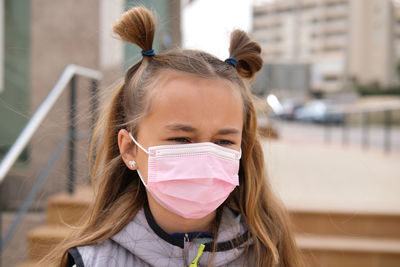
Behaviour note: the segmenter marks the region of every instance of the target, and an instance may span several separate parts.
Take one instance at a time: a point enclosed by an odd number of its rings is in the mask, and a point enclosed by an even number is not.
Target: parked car
[[[291,99],[287,99],[282,101],[282,111],[279,115],[280,118],[286,120],[294,120],[296,111],[302,107],[303,105],[303,103],[299,101]]]
[[[304,122],[327,123],[337,123],[335,124],[343,123],[344,119],[344,114],[339,110],[335,104],[328,100],[314,100],[307,103],[302,107],[296,110],[294,116],[296,120]]]
[[[295,111],[302,106],[302,102],[298,100],[292,99],[287,99],[279,100],[275,95],[271,94],[267,96],[267,102],[268,104],[271,108],[273,112],[273,116],[286,120],[293,120],[294,118]]]

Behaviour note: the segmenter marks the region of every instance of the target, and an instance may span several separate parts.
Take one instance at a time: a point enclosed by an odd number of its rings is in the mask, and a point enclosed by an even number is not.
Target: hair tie
[[[238,62],[236,58],[232,57],[230,57],[228,58],[224,61],[230,64],[234,67],[236,68]]]
[[[155,54],[154,50],[152,49],[150,50],[144,51],[142,50],[141,52],[142,56],[154,56]]]

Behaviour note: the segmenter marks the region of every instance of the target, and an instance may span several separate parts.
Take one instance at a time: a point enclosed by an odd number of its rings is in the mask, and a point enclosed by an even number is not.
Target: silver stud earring
[[[136,164],[136,162],[134,161],[129,161],[129,164],[132,169]]]

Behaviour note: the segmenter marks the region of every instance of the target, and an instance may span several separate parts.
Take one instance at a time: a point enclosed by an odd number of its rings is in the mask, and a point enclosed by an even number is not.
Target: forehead
[[[235,127],[241,130],[243,123],[243,103],[239,87],[238,86],[222,78],[205,78],[179,73],[163,73],[152,89],[150,109],[144,120],[152,120],[159,124],[164,124],[172,122],[186,122],[192,124],[196,127],[210,127],[217,128],[224,125]]]

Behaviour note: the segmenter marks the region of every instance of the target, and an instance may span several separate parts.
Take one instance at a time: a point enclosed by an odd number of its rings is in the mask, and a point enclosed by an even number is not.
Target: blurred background
[[[296,240],[309,266],[400,266],[400,1],[390,0],[96,0],[79,1],[42,0],[0,0],[0,151],[1,263],[5,266],[31,266],[53,246],[70,232],[64,223],[73,224],[84,213],[91,201],[88,156],[88,148],[91,129],[100,109],[121,80],[126,69],[141,58],[139,48],[119,41],[111,32],[112,23],[128,8],[142,4],[157,13],[157,31],[154,47],[156,53],[175,47],[206,50],[222,60],[228,57],[229,36],[232,29],[241,28],[261,45],[264,66],[250,88],[254,94],[269,179],[275,191],[289,211],[296,234]]]

